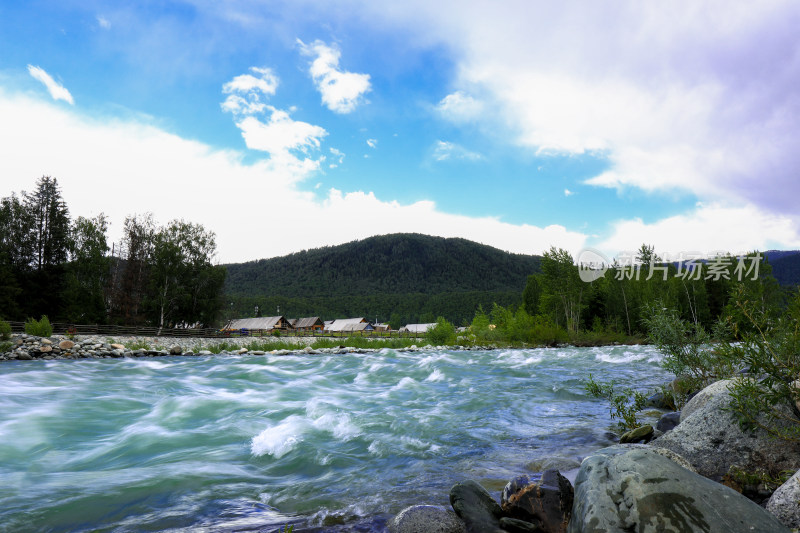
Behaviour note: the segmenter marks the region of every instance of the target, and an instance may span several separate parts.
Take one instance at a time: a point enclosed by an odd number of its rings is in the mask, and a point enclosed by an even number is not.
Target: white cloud
[[[268,68],[251,67],[252,74],[245,74],[237,76],[223,85],[223,94],[229,95],[221,105],[224,111],[240,115],[245,115],[262,113],[268,108],[262,98],[271,96],[275,94],[279,83],[278,77]]]
[[[800,4],[791,0],[774,0],[757,4],[683,0],[676,3],[555,3],[542,0],[512,0],[504,3],[409,0],[390,9],[364,1],[357,2],[367,18],[400,30],[409,41],[431,43],[453,51],[456,91],[438,104],[441,111],[460,108],[470,92],[479,94],[492,105],[481,120],[503,121],[505,138],[539,153],[578,154],[593,153],[609,159],[609,169],[587,183],[605,187],[634,187],[650,191],[683,190],[708,201],[721,200],[740,204],[749,202],[787,214],[795,213],[800,184],[796,174],[800,164],[797,85],[800,73],[797,25],[800,21]]]
[[[111,27],[111,23],[108,19],[101,15],[96,16],[96,20],[99,26],[104,29],[110,29]]]
[[[248,148],[268,153],[273,161],[289,168],[291,174],[300,177],[305,177],[311,172],[319,168],[325,158],[314,159],[307,157],[321,146],[321,140],[328,134],[324,128],[309,123],[292,119],[287,111],[281,110],[265,103],[261,98],[275,95],[279,81],[276,75],[268,68],[251,67],[252,74],[239,75],[223,85],[223,93],[229,95],[221,105],[222,110],[233,114]],[[267,115],[266,120],[257,115]],[[302,154],[303,158],[298,158],[298,154]]]
[[[343,163],[346,154],[336,148],[330,147],[329,150],[331,154],[337,160],[329,164],[330,169],[336,168]],[[317,184],[317,189],[320,185],[322,184]]]
[[[378,143],[377,139],[367,139],[366,143],[369,147],[374,149],[376,148]]]
[[[574,192],[566,188],[564,190],[564,194],[567,198],[568,197],[572,195],[575,194]]]
[[[292,120],[288,113],[268,106],[271,111],[269,119],[265,122],[255,117],[249,116],[235,124],[242,130],[242,135],[248,148],[266,152],[274,156],[296,151],[308,154],[311,150],[320,148],[320,140],[328,134],[324,128],[304,122]]]
[[[733,206],[717,203],[699,205],[690,212],[662,219],[652,223],[646,223],[638,218],[614,222],[612,235],[596,246],[612,256],[637,249],[643,243],[652,244],[658,253],[675,255],[681,252],[700,252],[707,255],[719,251],[738,253],[756,250],[764,251],[771,248],[795,249],[800,248],[800,237],[797,220],[790,217],[767,212],[753,205]]]
[[[418,202],[407,205],[380,199],[370,192],[330,190],[323,201],[298,187],[298,180],[315,173],[314,164],[288,164],[279,158],[245,165],[240,152],[216,150],[199,142],[186,140],[144,122],[104,117],[93,120],[72,111],[19,94],[9,95],[0,88],[0,145],[15,147],[0,158],[0,177],[4,193],[29,187],[43,174],[57,177],[72,215],[92,216],[102,211],[111,216],[111,238],[119,239],[124,216],[149,210],[162,224],[177,217],[195,221],[216,232],[220,261],[229,262],[276,256],[312,247],[337,244],[378,234],[410,231],[449,237],[464,237],[518,253],[540,253],[552,244],[577,252],[585,242],[585,236],[558,226],[539,227],[504,223],[495,218],[474,218],[442,212],[431,202]],[[292,230],[292,239],[269,238],[287,226]]]
[[[43,84],[47,89],[51,96],[55,100],[62,100],[74,106],[74,101],[72,96],[68,90],[59,83],[54,80],[45,70],[37,66],[33,66],[29,64],[27,67],[30,75],[35,79]]]
[[[479,153],[470,151],[463,147],[455,143],[451,142],[438,140],[435,144],[432,157],[437,161],[458,160],[477,161],[482,160],[483,156]]]
[[[341,51],[318,40],[308,45],[297,39],[302,55],[314,57],[309,70],[317,89],[321,94],[323,104],[336,113],[350,113],[361,103],[364,94],[371,90],[370,75],[349,72],[338,69]]]
[[[437,111],[445,118],[454,122],[469,122],[481,118],[486,106],[481,102],[461,91],[457,91],[444,97],[436,106]]]

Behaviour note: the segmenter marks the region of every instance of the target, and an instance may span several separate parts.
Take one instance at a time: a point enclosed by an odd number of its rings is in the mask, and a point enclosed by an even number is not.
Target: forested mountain
[[[383,321],[393,319],[400,322],[423,320],[442,315],[458,323],[471,319],[478,305],[489,306],[494,302],[504,305],[519,303],[528,275],[539,271],[539,257],[509,253],[464,239],[435,237],[418,234],[395,234],[373,237],[337,246],[314,249],[277,258],[227,265],[225,295],[233,305],[230,314],[252,315],[258,304],[263,315],[271,315],[281,304],[281,314],[296,316],[313,314],[329,318],[347,315],[377,317]]]
[[[764,253],[772,267],[772,273],[779,283],[783,286],[795,286],[800,285],[800,251],[777,251],[771,250]]]

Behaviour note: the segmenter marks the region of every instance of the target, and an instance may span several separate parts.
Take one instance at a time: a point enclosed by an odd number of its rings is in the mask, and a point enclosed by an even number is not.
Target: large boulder
[[[501,507],[481,485],[470,479],[456,484],[450,490],[450,502],[455,512],[465,524],[467,533],[503,533],[500,524],[500,520],[503,516]]]
[[[387,524],[389,533],[462,533],[466,531],[464,523],[456,516],[454,512],[441,506],[425,505],[415,505],[402,510]]]
[[[501,507],[505,516],[514,519],[530,523],[536,531],[543,533],[562,533],[566,531],[573,503],[573,489],[569,481],[556,470],[549,470],[537,475],[523,475],[513,479],[507,484],[503,491],[501,501]],[[500,521],[505,530],[510,526],[521,528],[525,525]]]
[[[731,380],[723,380],[708,386],[689,401],[681,412],[680,424],[672,430],[652,441],[653,445],[671,450],[684,457],[694,466],[698,473],[715,481],[720,481],[731,472],[731,466],[742,472],[764,472],[773,476],[787,470],[795,471],[800,469],[800,443],[792,443],[773,438],[765,430],[743,431],[733,413],[729,409],[731,398],[728,388]],[[793,417],[790,406],[786,406],[786,415]]]
[[[792,528],[800,528],[800,487],[800,471],[798,471],[786,482],[777,489],[772,495],[767,504],[766,509],[773,514],[786,526]]]
[[[766,533],[777,533],[790,531],[772,515],[743,496],[729,488],[693,473],[653,450],[625,445],[618,445],[600,450],[584,460],[575,483],[575,501],[568,530],[571,533],[620,533],[634,531],[641,533],[669,531],[715,533],[761,532]]]
[[[681,412],[677,410],[677,412],[666,413],[660,417],[655,428],[659,431],[665,433],[675,428],[680,422]]]

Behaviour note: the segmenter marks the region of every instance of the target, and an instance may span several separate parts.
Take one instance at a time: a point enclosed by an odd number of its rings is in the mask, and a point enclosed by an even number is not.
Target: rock
[[[731,400],[727,387],[730,381],[715,382],[696,395],[682,410],[680,425],[652,442],[656,446],[671,450],[684,457],[694,466],[698,473],[719,482],[734,466],[744,472],[765,472],[773,477],[786,470],[797,471],[800,467],[800,444],[772,438],[764,430],[742,431],[733,413],[727,410]],[[786,415],[794,417],[790,406],[786,405]]]
[[[49,339],[44,338],[42,339],[41,340],[41,344],[44,345],[51,345],[54,343]]]
[[[501,533],[500,522],[502,515],[502,510],[499,505],[481,485],[472,480],[468,480],[457,484],[452,487],[449,495],[451,504],[455,512],[465,524],[467,533]]]
[[[674,405],[672,401],[668,401],[664,394],[660,392],[656,392],[656,393],[650,396],[646,400],[646,407],[652,407],[658,409],[674,409]]]
[[[126,347],[122,344],[114,343],[110,345],[111,349],[116,350],[124,350],[125,348]]]
[[[170,355],[182,355],[183,353],[183,349],[178,345],[174,345],[176,346],[172,346],[169,350]]]
[[[415,505],[405,509],[396,515],[388,524],[388,532],[393,533],[462,533],[466,531],[464,523],[459,519],[453,511],[441,506],[425,505]]]
[[[777,489],[770,498],[766,506],[767,510],[777,517],[779,521],[789,528],[800,528],[800,495],[800,471],[798,471],[786,482]]]
[[[500,518],[500,524],[502,529],[510,533],[543,533],[541,529],[532,523],[517,519],[506,517]]]
[[[61,340],[63,341],[59,342],[58,347],[63,350],[70,350],[75,347],[75,343],[73,341],[69,340]]]
[[[729,488],[687,470],[652,450],[620,445],[603,449],[586,458],[583,462],[575,483],[575,502],[568,531],[572,533],[597,532],[626,532],[651,533],[667,531],[717,533],[762,532],[776,533],[789,531],[773,516],[754,503]]]
[[[623,434],[620,439],[620,444],[633,443],[638,443],[640,442],[647,443],[653,438],[654,428],[649,424],[637,428]]]
[[[552,469],[562,471],[574,470],[580,467],[580,462],[573,459],[556,456],[549,456],[538,459],[532,461],[525,466],[529,470],[535,472],[541,472]]]
[[[573,503],[573,489],[569,481],[556,470],[548,470],[537,476],[522,475],[512,480],[507,484],[502,493],[501,506],[503,513],[508,517],[528,522],[534,525],[543,533],[560,533],[566,531]]]
[[[18,352],[17,353],[17,359],[20,360],[32,360],[33,358],[29,353],[22,351]]]
[[[656,429],[660,431],[665,433],[673,429],[679,424],[680,420],[681,412],[679,411],[677,412],[667,413],[661,416],[658,422],[657,421]]]
[[[45,353],[51,352],[53,350],[52,346],[48,345],[44,345],[39,348],[39,350],[40,352]]]
[[[200,355],[204,356],[207,355],[212,355],[212,352],[208,350],[202,350],[197,354]]]

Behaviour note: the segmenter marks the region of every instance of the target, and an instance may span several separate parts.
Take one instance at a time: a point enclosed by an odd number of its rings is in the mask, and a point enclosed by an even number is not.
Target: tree
[[[174,219],[166,226],[159,229],[154,236],[150,283],[151,320],[161,328],[170,325],[193,325],[197,323],[210,324],[214,319],[221,305],[221,291],[224,281],[225,272],[223,268],[212,266],[211,261],[216,252],[215,236],[213,232],[206,231],[201,225]]]
[[[124,222],[123,238],[121,248],[120,258],[114,261],[112,268],[109,309],[113,321],[125,324],[139,324],[145,321],[143,305],[148,286],[149,266],[153,253],[153,241],[156,229],[152,214],[127,216]]]
[[[67,269],[66,316],[71,322],[90,323],[101,323],[107,320],[106,299],[106,292],[110,270],[110,258],[106,255],[109,250],[106,237],[108,225],[106,216],[102,213],[93,218],[77,217],[72,226],[72,244],[70,252],[70,262]]]
[[[576,333],[580,327],[581,312],[584,306],[582,300],[585,283],[581,281],[577,268],[571,255],[567,250],[551,247],[543,256],[541,262],[543,286],[542,299],[545,308],[550,309],[557,324],[561,322],[560,317],[564,318],[565,328]]]
[[[44,175],[37,183],[35,191],[25,195],[25,209],[32,218],[33,230],[34,265],[35,269],[41,271],[47,267],[63,265],[67,259],[70,246],[70,224],[68,208],[61,196],[61,192],[56,179]]]
[[[540,306],[540,302],[542,294],[542,274],[534,274],[528,276],[526,284],[522,295],[523,307],[528,314],[532,316],[538,314]]]

